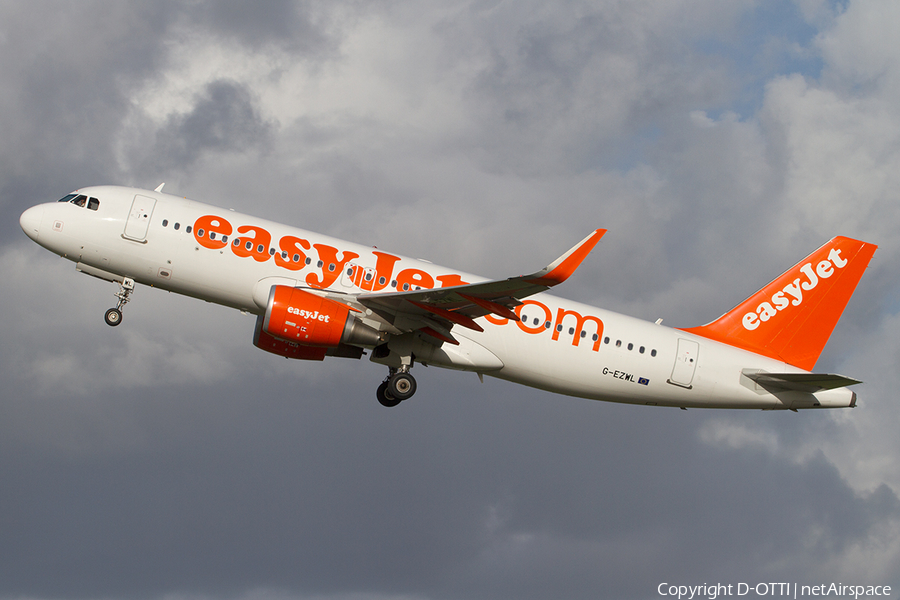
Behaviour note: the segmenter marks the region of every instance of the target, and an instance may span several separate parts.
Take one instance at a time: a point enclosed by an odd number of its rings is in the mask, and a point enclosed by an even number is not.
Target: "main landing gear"
[[[134,280],[126,277],[119,285],[119,290],[115,295],[118,299],[117,307],[108,309],[105,314],[104,319],[107,324],[111,326],[116,326],[120,324],[122,320],[122,312],[124,305],[128,303],[136,285]]]
[[[389,407],[395,407],[403,401],[413,396],[416,390],[416,382],[413,376],[409,372],[409,367],[401,367],[401,370],[391,368],[388,376],[377,388],[376,395],[379,402],[382,406]]]

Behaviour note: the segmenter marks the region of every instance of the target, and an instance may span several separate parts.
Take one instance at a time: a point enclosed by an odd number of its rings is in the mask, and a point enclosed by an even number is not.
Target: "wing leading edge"
[[[399,331],[404,332],[419,330],[441,341],[455,344],[456,340],[449,333],[454,324],[477,331],[483,330],[473,319],[490,314],[509,319],[519,320],[513,309],[521,304],[521,299],[544,291],[563,282],[571,276],[607,231],[603,229],[597,229],[545,268],[532,274],[485,282],[441,288],[399,292],[377,293],[362,293],[355,298],[359,303],[389,319]]]

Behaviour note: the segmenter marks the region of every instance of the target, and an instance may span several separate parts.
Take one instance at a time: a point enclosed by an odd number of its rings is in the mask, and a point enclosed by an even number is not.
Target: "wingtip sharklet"
[[[606,229],[597,229],[559,258],[544,269],[534,274],[528,279],[529,283],[550,287],[560,284],[569,278],[580,265],[607,231]]]

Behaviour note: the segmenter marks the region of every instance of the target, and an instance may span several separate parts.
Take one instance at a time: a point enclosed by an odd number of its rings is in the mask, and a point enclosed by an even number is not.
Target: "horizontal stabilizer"
[[[794,390],[814,393],[823,390],[833,389],[863,383],[859,380],[836,374],[810,373],[775,373],[757,372],[745,370],[741,373],[765,388],[773,387],[788,390]]]

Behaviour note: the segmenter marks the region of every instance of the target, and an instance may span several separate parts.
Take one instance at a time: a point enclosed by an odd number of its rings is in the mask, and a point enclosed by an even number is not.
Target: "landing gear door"
[[[695,341],[679,338],[675,362],[671,376],[668,381],[669,383],[690,389],[695,371],[699,352],[699,344]]]
[[[149,226],[150,220],[156,201],[155,199],[140,195],[135,195],[131,209],[126,221],[124,233],[125,238],[137,241],[145,242]]]

